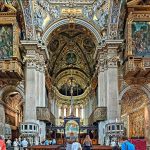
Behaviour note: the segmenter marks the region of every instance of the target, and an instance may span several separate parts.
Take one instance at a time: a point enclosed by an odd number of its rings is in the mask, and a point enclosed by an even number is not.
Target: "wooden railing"
[[[60,145],[47,145],[49,146],[41,145],[36,145],[38,146],[32,146],[27,148],[30,150],[65,150],[65,147],[63,147]],[[112,147],[108,146],[94,145],[91,147],[91,150],[112,150]]]
[[[34,146],[28,147],[29,150],[60,150],[61,146],[59,145],[47,145],[49,146],[41,145],[38,145]]]
[[[95,145],[91,147],[91,150],[112,150],[112,147],[108,146]]]

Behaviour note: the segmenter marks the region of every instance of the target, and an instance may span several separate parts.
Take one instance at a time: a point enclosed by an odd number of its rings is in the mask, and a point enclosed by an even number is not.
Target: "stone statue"
[[[34,24],[38,27],[42,28],[42,23],[43,25],[44,18],[42,14],[41,10],[37,10],[37,8],[34,14]]]
[[[59,10],[58,6],[53,6],[52,8],[51,6],[50,13],[52,17],[52,20],[58,18],[59,18],[60,14],[60,10]]]
[[[108,18],[108,8],[107,10],[105,6],[107,5],[107,4],[105,0],[98,0],[93,6],[94,14],[95,12],[95,18],[97,19],[94,20],[96,24],[97,24],[102,28],[106,26]]]
[[[84,14],[84,16],[91,20],[93,20],[94,12],[92,7],[84,6],[83,10]]]

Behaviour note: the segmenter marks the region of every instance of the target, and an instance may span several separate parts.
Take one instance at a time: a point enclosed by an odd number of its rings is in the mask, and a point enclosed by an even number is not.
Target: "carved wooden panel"
[[[89,118],[89,124],[91,124],[98,121],[103,121],[107,119],[107,107],[97,107],[92,113],[90,117]]]
[[[37,119],[39,120],[46,121],[50,121],[50,113],[48,109],[49,108],[43,107],[37,107],[36,111],[37,113]]]

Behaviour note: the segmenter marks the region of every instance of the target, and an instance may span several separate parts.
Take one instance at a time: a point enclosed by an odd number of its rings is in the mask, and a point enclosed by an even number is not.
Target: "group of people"
[[[66,142],[66,150],[82,150],[82,148],[83,146],[83,150],[91,150],[92,144],[92,140],[91,140],[89,135],[86,135],[85,139],[83,141],[83,145],[82,147],[81,145],[77,140],[76,138],[75,140],[73,136],[71,136]],[[122,143],[121,141],[120,146],[117,142],[116,145],[112,147],[112,150],[135,150],[135,145],[130,142],[127,137],[123,137],[122,139]]]
[[[72,136],[70,138],[66,140],[66,150],[82,150],[82,146],[81,145],[78,141],[77,138],[76,138]],[[92,140],[91,140],[89,135],[86,135],[85,139],[83,141],[83,149],[86,150],[91,150],[92,144]]]
[[[48,139],[45,140],[40,144],[45,145],[55,145],[56,143],[56,139],[53,138],[52,140],[48,140]]]
[[[23,140],[20,138],[19,139],[15,138],[16,139],[12,142],[10,138],[6,141],[6,142],[5,144],[5,140],[1,135],[0,138],[0,150],[6,150],[7,147],[7,150],[11,150],[13,146],[13,149],[16,150],[27,150],[27,148],[29,144],[29,143],[26,139],[25,137]]]
[[[10,150],[13,145],[14,150],[27,150],[28,145],[29,145],[28,141],[24,138],[22,141],[21,138],[17,139],[17,138],[12,142],[9,138],[6,142],[6,143],[5,145],[5,141],[3,137],[1,135],[0,138],[0,150],[6,150],[6,146],[8,150]],[[82,146],[81,145],[75,137],[71,136],[70,138],[66,140],[66,150],[82,150]],[[135,150],[135,146],[125,137],[123,137],[123,141],[119,147],[119,144],[116,144],[114,147],[113,145],[113,150]],[[89,135],[86,135],[85,139],[83,141],[83,150],[91,150],[92,144],[92,140],[91,140]],[[50,145],[50,144],[48,140],[45,140],[44,145]],[[52,140],[53,144],[56,144],[56,140]]]

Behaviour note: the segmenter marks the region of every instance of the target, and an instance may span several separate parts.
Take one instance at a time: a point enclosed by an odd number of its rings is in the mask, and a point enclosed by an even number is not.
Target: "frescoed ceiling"
[[[93,56],[96,49],[96,43],[94,38],[90,31],[83,27],[84,26],[73,24],[67,24],[69,25],[64,25],[54,31],[50,36],[47,42],[48,42],[48,50],[50,55],[49,68],[49,74],[50,74],[52,78],[53,84],[59,92],[59,94],[65,95],[69,100],[70,92],[70,81],[72,78],[73,90],[74,96],[78,96],[81,95],[84,100],[84,96],[85,90],[88,94],[87,90],[90,85],[90,81],[93,74],[94,74],[95,64],[96,63],[93,59]],[[80,99],[79,97],[77,98]]]
[[[148,0],[127,0],[127,4],[130,5],[137,5],[141,4],[146,5],[144,4],[148,5],[146,4],[150,5],[150,1]]]

